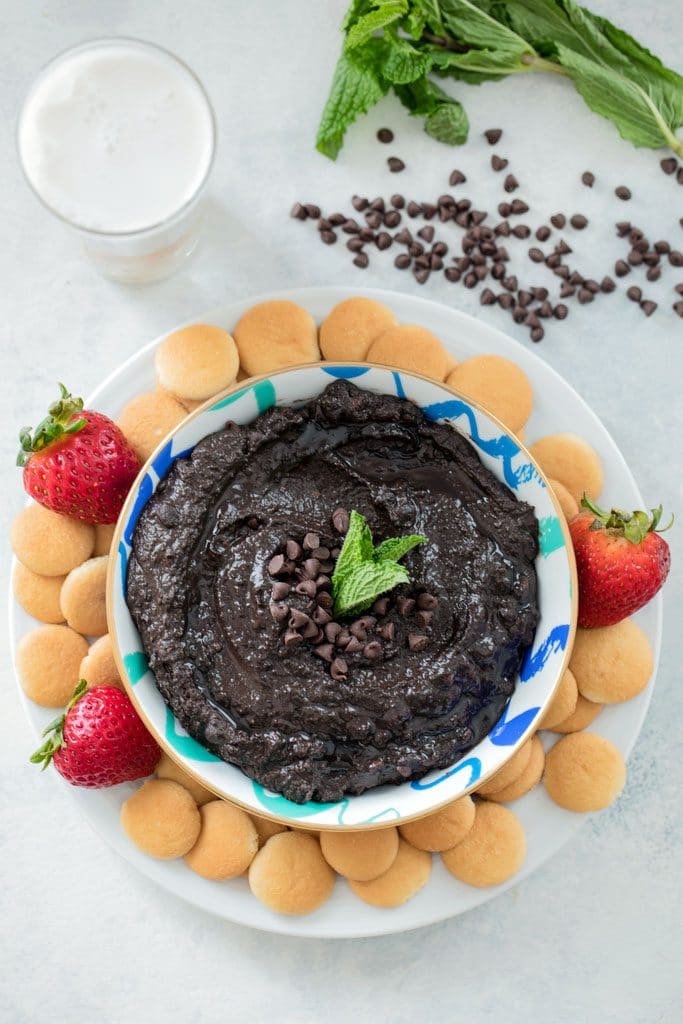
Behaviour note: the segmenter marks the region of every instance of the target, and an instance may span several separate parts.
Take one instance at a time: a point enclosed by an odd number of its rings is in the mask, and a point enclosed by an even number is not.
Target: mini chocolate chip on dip
[[[474,447],[452,427],[431,421],[409,400],[362,391],[347,381],[335,381],[317,399],[300,408],[272,408],[244,427],[233,424],[201,441],[188,457],[177,460],[137,520],[128,572],[128,601],[161,693],[183,727],[203,745],[259,783],[294,801],[335,801],[385,783],[398,784],[450,764],[492,730],[513,690],[521,661],[533,638],[538,618],[536,571],[538,524],[531,507],[521,502],[481,464]],[[348,553],[354,529],[364,539],[350,563]],[[360,563],[381,560],[378,585],[373,570]]]

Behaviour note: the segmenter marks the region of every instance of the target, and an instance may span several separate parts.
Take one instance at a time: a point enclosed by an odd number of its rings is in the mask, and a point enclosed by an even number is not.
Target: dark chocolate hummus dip
[[[346,381],[334,381],[319,398],[300,408],[272,408],[244,427],[231,424],[201,441],[188,457],[177,459],[138,519],[129,563],[127,600],[162,695],[183,727],[201,744],[266,787],[294,801],[334,801],[385,783],[402,783],[453,763],[492,729],[514,689],[517,673],[538,621],[536,572],[538,524],[531,507],[521,502],[482,465],[472,444],[449,425],[432,422],[410,401],[360,390]],[[402,559],[411,581],[379,597],[371,608],[350,617],[335,615],[329,584],[352,509],[366,518],[376,544],[387,538],[419,533],[428,539]]]

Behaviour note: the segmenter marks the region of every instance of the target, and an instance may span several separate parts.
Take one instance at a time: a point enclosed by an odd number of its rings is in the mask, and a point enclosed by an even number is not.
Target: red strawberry
[[[74,397],[60,384],[61,398],[50,406],[47,417],[40,423],[33,435],[29,426],[20,431],[20,451],[16,463],[24,468],[23,479],[25,489],[36,501],[55,512],[93,524],[115,523],[128,492],[140,468],[139,459],[119,428],[106,415],[83,409],[83,399]]]
[[[160,758],[160,750],[156,742],[146,729],[127,695],[117,688],[110,686],[98,686],[88,691],[86,681],[80,680],[63,714],[45,729],[43,735],[49,737],[44,744],[30,759],[32,763],[41,764],[43,770],[53,761],[57,770],[71,785],[92,788],[106,787],[148,776],[153,772]]]
[[[651,517],[643,511],[628,513],[614,509],[606,513],[585,496],[580,503],[585,510],[573,518],[569,525],[576,558],[579,590],[578,625],[582,627],[602,627],[616,623],[634,613],[652,599],[666,580],[670,567],[670,549],[658,530],[663,506],[651,510]]]

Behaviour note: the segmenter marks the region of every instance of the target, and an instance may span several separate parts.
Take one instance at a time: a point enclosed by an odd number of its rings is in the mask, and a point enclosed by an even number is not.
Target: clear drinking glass
[[[25,98],[17,124],[17,145],[21,166],[27,181],[40,202],[78,237],[87,256],[102,274],[117,281],[138,284],[160,280],[174,273],[193,252],[198,244],[202,227],[203,199],[214,160],[216,144],[215,116],[206,90],[192,70],[176,56],[163,48],[141,40],[116,37],[89,41],[59,54],[43,68]],[[79,153],[59,153],[60,142],[55,135],[55,116],[69,117],[68,106],[74,90],[58,78],[75,58],[98,61],[104,56],[111,62],[118,55],[119,61],[134,56],[142,69],[146,58],[166,67],[176,80],[176,89],[168,88],[160,100],[171,102],[175,92],[197,111],[196,131],[202,133],[202,153],[198,155],[192,187],[178,193],[177,205],[170,204],[162,216],[154,215],[155,191],[150,185],[150,174],[145,178],[151,216],[145,221],[144,212],[145,196],[134,193],[137,222],[134,227],[124,229],[107,223],[106,208],[94,227],[92,214],[85,218],[79,208],[79,195],[59,196],[60,178],[68,178],[71,170],[77,175]],[[118,122],[108,128],[110,136],[128,131],[128,144],[137,137],[141,145],[140,164],[131,163],[128,176],[111,175],[109,196],[122,184],[135,190],[135,180],[150,153],[144,154],[145,132],[140,130],[136,111],[129,124],[119,110]],[[92,129],[84,124],[90,118],[93,132],[107,133],[99,117],[107,96],[97,101],[97,84],[91,74],[95,90],[86,116],[80,118],[79,128],[87,132]],[[41,123],[54,138],[46,138],[40,155],[50,154],[50,146],[58,158],[52,180],[49,170],[40,169],[46,160],[31,161],[30,150],[36,139],[40,143]],[[174,153],[169,150],[166,172],[160,171],[159,180],[166,181],[173,168]],[[81,91],[90,89],[88,73],[83,71],[78,84]],[[57,116],[49,111],[51,93],[57,106]],[[176,156],[186,162],[189,154],[179,149]],[[108,171],[104,166],[101,183],[105,185]],[[107,192],[102,190],[103,207],[107,206]],[[47,109],[40,111],[39,102],[47,102]],[[139,101],[145,102],[144,87]],[[111,141],[103,144],[102,155]],[[125,196],[119,204],[125,210]]]

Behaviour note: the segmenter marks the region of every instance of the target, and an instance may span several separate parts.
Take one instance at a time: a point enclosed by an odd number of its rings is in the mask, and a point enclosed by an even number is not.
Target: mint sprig
[[[398,562],[414,547],[427,542],[427,538],[421,535],[409,535],[397,538],[388,538],[375,547],[370,529],[364,517],[356,511],[351,511],[349,521],[349,527],[332,575],[332,591],[335,614],[342,616],[364,611],[372,605],[377,597],[399,585],[409,583],[411,579],[406,568]]]
[[[515,74],[548,73],[569,78],[590,109],[613,122],[620,134],[637,146],[656,148],[666,145],[683,157],[683,140],[676,132],[683,124],[683,79],[624,31],[573,0],[352,0],[342,26],[344,43],[318,133],[317,149],[333,159],[339,154],[347,127],[391,89],[411,114],[425,118],[425,131],[444,143],[457,144],[467,141],[468,118],[458,99],[435,84],[434,76],[474,84]]]

